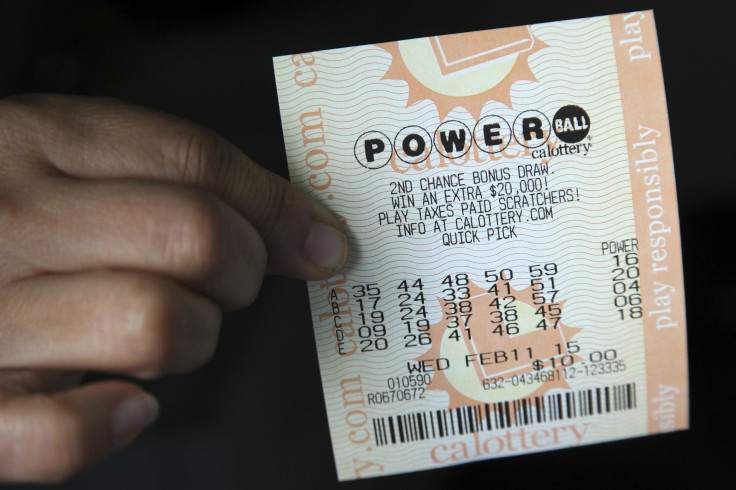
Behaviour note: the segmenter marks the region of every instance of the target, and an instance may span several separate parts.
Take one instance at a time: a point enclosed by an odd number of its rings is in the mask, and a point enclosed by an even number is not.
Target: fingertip
[[[324,277],[328,277],[338,272],[343,268],[347,259],[348,249],[348,243],[347,238],[344,232],[334,226],[319,221],[312,224],[306,239],[304,247],[304,256],[306,260],[310,262],[319,278]]]
[[[4,399],[0,405],[0,481],[19,482],[24,481],[59,482],[92,465],[128,444],[156,419],[159,405],[153,397],[134,384],[122,381],[105,381],[84,386],[50,396],[41,394],[16,396]]]
[[[277,204],[268,207],[273,211],[256,226],[262,234],[267,248],[269,271],[304,280],[319,280],[327,278],[339,272],[344,266],[348,258],[349,248],[348,238],[339,219],[327,208],[291,184],[276,177],[272,181],[272,188],[281,190],[272,193],[280,199],[273,198]]]
[[[110,423],[110,429],[112,440],[113,449],[121,448],[136,438],[143,430],[154,422],[158,418],[159,410],[159,404],[155,397],[146,392],[140,392],[119,401],[111,410]]]

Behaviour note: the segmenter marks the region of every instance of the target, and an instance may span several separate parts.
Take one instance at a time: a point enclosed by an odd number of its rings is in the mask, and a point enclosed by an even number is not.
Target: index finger
[[[22,96],[5,102],[4,113],[15,110],[15,145],[22,144],[39,159],[70,176],[87,179],[149,179],[196,186],[214,193],[245,217],[258,231],[267,247],[269,267],[274,271],[301,279],[319,279],[332,275],[343,266],[347,256],[347,240],[336,217],[321,205],[311,199],[282,178],[264,169],[220,136],[193,123],[161,113],[112,100],[62,96]]]

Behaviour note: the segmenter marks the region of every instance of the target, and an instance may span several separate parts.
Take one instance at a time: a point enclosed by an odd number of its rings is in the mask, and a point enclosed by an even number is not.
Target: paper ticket
[[[688,428],[688,394],[684,303],[678,219],[668,120],[653,13],[648,11],[305,53],[273,59],[287,156],[292,181],[343,219],[352,248],[345,271],[327,280],[310,283],[309,290],[326,406],[339,480],[365,478],[608,441]]]

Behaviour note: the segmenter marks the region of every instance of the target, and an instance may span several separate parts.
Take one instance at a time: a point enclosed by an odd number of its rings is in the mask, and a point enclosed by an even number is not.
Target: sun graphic
[[[560,368],[583,360],[575,354],[578,348],[572,338],[580,330],[567,326],[560,320],[565,301],[554,301],[554,293],[537,290],[537,285],[518,291],[507,281],[500,279],[485,290],[469,282],[466,292],[468,299],[449,302],[438,298],[443,310],[443,319],[429,327],[432,345],[417,361],[445,358],[449,360],[450,369],[436,371],[427,389],[446,391],[449,396],[449,409],[476,404],[504,401],[541,395],[554,388],[571,388],[560,374]]]
[[[547,46],[533,36],[529,25],[509,28],[415,39],[378,45],[392,55],[392,64],[383,78],[405,80],[409,86],[408,106],[420,100],[429,99],[435,103],[442,119],[456,107],[463,107],[477,120],[485,103],[493,99],[511,108],[510,90],[513,83],[520,80],[537,81],[528,64],[528,56]]]

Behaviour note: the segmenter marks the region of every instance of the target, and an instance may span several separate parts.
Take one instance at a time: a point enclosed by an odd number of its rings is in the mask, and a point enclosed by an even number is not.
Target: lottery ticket
[[[646,11],[321,51],[273,58],[287,159],[292,182],[339,215],[349,236],[350,254],[345,270],[329,279],[308,284],[324,394],[339,480],[379,476],[685,429],[688,425],[688,393],[683,281],[673,166],[664,89],[653,12]]]

